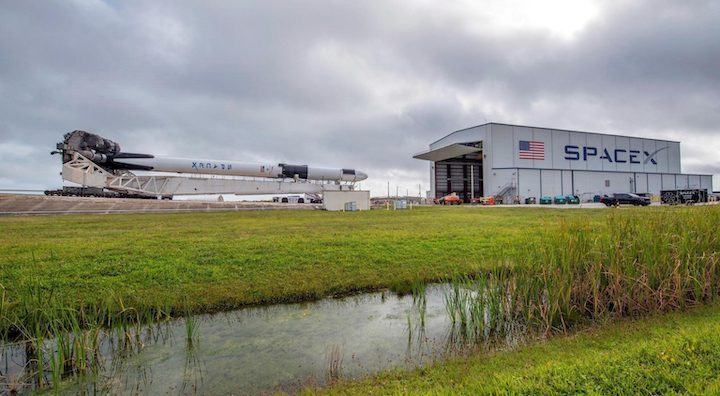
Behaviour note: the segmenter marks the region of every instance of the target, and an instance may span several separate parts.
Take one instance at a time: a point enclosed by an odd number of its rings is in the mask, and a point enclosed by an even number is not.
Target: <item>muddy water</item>
[[[393,367],[414,367],[443,357],[457,346],[457,336],[446,309],[445,298],[448,287],[441,284],[427,287],[423,299],[414,299],[412,295],[401,297],[388,292],[321,300],[316,302],[243,309],[233,312],[195,317],[196,337],[192,343],[187,341],[187,330],[183,319],[141,330],[142,341],[129,348],[119,348],[117,340],[107,339],[102,349],[105,361],[96,377],[84,384],[73,384],[62,388],[62,393],[77,393],[84,390],[120,394],[193,394],[254,394],[281,390],[292,391],[308,385],[322,385],[332,377],[353,378],[375,373]],[[6,348],[0,362],[5,377],[22,378],[23,371],[28,371],[21,348]]]

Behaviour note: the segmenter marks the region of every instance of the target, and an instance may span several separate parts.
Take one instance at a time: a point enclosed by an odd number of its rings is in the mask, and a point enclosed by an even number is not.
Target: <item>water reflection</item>
[[[305,303],[251,308],[225,313],[193,317],[192,329],[186,320],[169,321],[149,326],[96,332],[98,347],[86,352],[95,354],[92,367],[72,377],[73,381],[60,387],[60,393],[167,393],[192,394],[196,393],[249,394],[280,389],[290,391],[309,385],[322,385],[339,378],[356,378],[394,367],[416,367],[482,345],[512,345],[522,340],[517,335],[526,329],[518,322],[502,321],[503,329],[492,328],[488,320],[497,312],[456,301],[470,301],[479,292],[457,285],[433,285],[414,288],[410,295],[400,296],[385,292]],[[8,344],[0,348],[0,392],[29,392],[41,385],[51,383],[58,370],[50,370],[52,358],[58,353],[57,341],[44,343],[42,353],[27,350],[22,344]]]

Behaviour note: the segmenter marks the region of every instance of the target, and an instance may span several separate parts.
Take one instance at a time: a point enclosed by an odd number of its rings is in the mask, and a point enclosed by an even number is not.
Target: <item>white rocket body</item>
[[[226,160],[194,159],[188,158],[157,156],[147,156],[147,158],[123,158],[117,157],[112,159],[112,163],[122,165],[127,168],[160,172],[238,176],[273,178],[296,178],[319,181],[335,181],[356,182],[368,179],[365,173],[349,169],[310,167],[305,165],[269,164],[260,164]]]
[[[58,143],[57,147],[63,154],[63,163],[71,161],[73,151],[109,170],[135,170],[195,174],[204,174],[272,178],[288,178],[321,181],[348,182],[357,182],[367,179],[367,175],[354,169],[310,167],[306,165],[276,164],[259,164],[225,160],[196,159],[121,152],[119,144],[95,134],[85,131],[78,130],[65,134],[63,142]]]

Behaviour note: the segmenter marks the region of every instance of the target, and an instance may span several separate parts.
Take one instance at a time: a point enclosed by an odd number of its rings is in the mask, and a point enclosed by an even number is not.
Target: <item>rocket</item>
[[[121,169],[163,172],[188,173],[271,178],[293,178],[311,180],[315,180],[356,182],[367,179],[367,175],[354,169],[311,167],[307,165],[294,165],[282,163],[276,164],[260,164],[226,160],[199,159],[148,155],[144,154],[120,153],[107,159],[103,166],[112,169]]]
[[[174,157],[121,152],[119,144],[94,134],[83,131],[74,131],[65,135],[64,143],[58,143],[58,148],[67,156],[72,152],[76,152],[108,170],[133,170],[193,174],[204,174],[272,178],[288,178],[318,181],[351,182],[358,182],[367,179],[368,175],[355,169],[343,168],[331,168],[313,167],[306,165],[295,165],[283,163],[273,164],[260,164],[228,160],[222,160]]]

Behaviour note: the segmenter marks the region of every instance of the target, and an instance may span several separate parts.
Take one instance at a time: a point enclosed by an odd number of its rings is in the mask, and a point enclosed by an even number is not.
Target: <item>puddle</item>
[[[61,393],[73,394],[87,392],[126,394],[196,393],[205,394],[253,394],[284,390],[291,392],[308,385],[322,385],[332,378],[355,378],[397,367],[409,368],[444,358],[463,349],[463,345],[476,344],[477,335],[451,318],[448,300],[453,290],[449,285],[430,285],[420,294],[401,297],[389,292],[368,294],[306,303],[250,308],[226,313],[194,316],[196,337],[189,343],[185,319],[177,320],[140,328],[134,331],[106,334],[99,341],[97,370],[61,388]],[[37,378],[33,378],[33,364],[25,362],[28,352],[24,346],[16,344],[0,347],[0,393],[16,388],[22,393],[31,391],[37,384]],[[500,344],[516,343],[518,331],[510,331],[503,335]],[[489,334],[486,326],[478,336],[486,340]],[[49,383],[53,374],[45,373],[44,378]],[[46,343],[46,350],[53,351],[53,343]],[[487,311],[482,316],[487,320]]]

